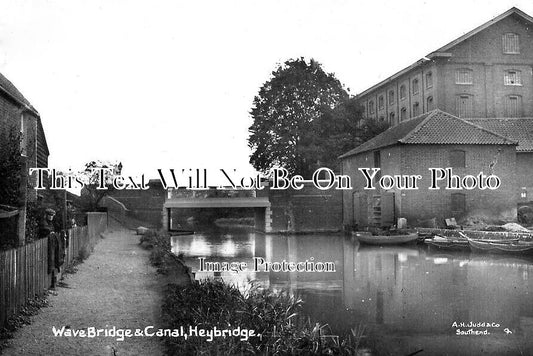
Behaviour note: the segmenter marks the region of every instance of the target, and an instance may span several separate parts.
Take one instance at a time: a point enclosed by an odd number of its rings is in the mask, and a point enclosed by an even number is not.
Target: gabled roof
[[[517,152],[533,152],[533,118],[480,118],[468,119],[469,122],[506,137],[511,140],[518,141]]]
[[[407,67],[358,94],[355,96],[358,97],[363,96],[381,86],[396,79],[406,73],[425,64],[426,63],[431,61],[431,58],[438,57],[449,57],[450,54],[445,52],[454,46],[466,40],[497,22],[509,16],[514,15],[518,16],[531,23],[533,23],[533,18],[517,8],[513,7],[507,11],[487,22],[440,48],[430,53],[425,57],[419,60]]]
[[[0,95],[4,95],[8,96],[12,100],[13,100],[26,110],[30,112],[36,116],[38,124],[38,129],[42,135],[42,139],[43,147],[46,153],[49,154],[49,151],[41,121],[39,113],[37,111],[31,104],[22,94],[4,75],[0,73]]]
[[[365,152],[379,149],[384,147],[401,144],[420,145],[447,145],[451,144],[480,145],[517,145],[517,141],[507,138],[504,136],[437,109],[403,122],[395,126],[390,128],[379,135],[348,152],[338,158],[343,158]]]
[[[516,15],[533,24],[533,18],[522,11],[515,7],[512,8],[478,27],[449,43],[433,52],[426,57],[431,58],[433,53],[441,52],[445,52],[449,50],[449,49],[466,40],[489,27],[490,26],[511,15]]]
[[[39,114],[26,98],[20,92],[5,76],[0,73],[0,91],[6,94],[22,106],[31,111],[38,116]]]

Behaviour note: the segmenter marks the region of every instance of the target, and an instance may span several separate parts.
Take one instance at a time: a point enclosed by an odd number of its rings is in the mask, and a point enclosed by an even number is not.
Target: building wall
[[[530,99],[533,95],[532,69],[533,65],[533,30],[529,28],[513,17],[508,17],[450,49],[451,57],[438,61],[440,75],[444,83],[440,108],[457,116],[456,99],[458,95],[468,94],[473,96],[473,110],[472,117],[507,117],[504,99],[510,95],[516,95],[522,97],[522,113],[518,116],[533,116],[533,104]],[[506,33],[514,33],[519,34],[520,54],[504,54],[502,36]],[[508,70],[520,70],[522,85],[504,85],[504,73]],[[472,69],[473,79],[472,84],[456,84],[456,70],[463,69]]]
[[[149,183],[150,188],[146,190],[115,190],[110,195],[125,205],[130,212],[132,217],[150,224],[156,227],[161,227],[162,217],[162,208],[165,201],[165,191],[161,185],[157,180],[151,180]]]
[[[380,150],[382,175],[421,175],[417,190],[391,190],[395,195],[395,212],[396,218],[402,217],[407,218],[411,225],[416,225],[423,220],[437,218],[437,222],[441,224],[445,218],[454,217],[461,219],[468,215],[482,214],[492,218],[516,218],[516,206],[517,200],[515,167],[516,163],[515,146],[466,145],[401,145]],[[430,172],[428,168],[445,168],[450,166],[450,150],[465,150],[465,168],[454,168],[452,173],[462,176],[469,174],[476,175],[482,172],[488,175],[492,173],[501,178],[502,186],[496,190],[444,190],[429,190],[430,182]],[[366,221],[357,217],[360,197],[367,198],[367,204],[371,204],[371,196],[383,194],[381,190],[364,190],[365,179],[358,168],[374,166],[374,152],[367,152],[343,159],[343,174],[351,175],[354,191],[343,191],[343,224],[365,226],[370,220]],[[452,211],[452,193],[464,193],[466,213],[458,214]],[[371,215],[371,208],[366,212]]]
[[[12,128],[18,133],[22,133],[22,140],[21,147],[26,158],[28,167],[47,167],[48,154],[44,148],[44,132],[38,136],[38,118],[27,110],[23,110],[20,106],[11,99],[3,95],[0,95],[0,132],[7,135]],[[40,160],[38,160],[37,156],[40,156]]]
[[[7,133],[9,132],[10,127],[15,127],[19,132],[20,128],[20,110],[18,110],[18,105],[11,100],[0,94],[0,132]]]
[[[456,102],[459,95],[471,95],[473,107],[470,117],[504,117],[509,116],[505,109],[505,99],[511,95],[521,97],[522,107],[518,116],[522,117],[533,116],[533,75],[533,26],[522,23],[518,17],[509,16],[468,39],[449,49],[445,57],[436,57],[429,61],[423,62],[397,78],[386,80],[384,84],[359,97],[359,103],[363,106],[366,117],[376,119],[383,117],[387,120],[389,112],[394,112],[396,120],[390,124],[400,123],[401,109],[406,108],[406,119],[416,116],[412,106],[418,101],[420,106],[420,114],[430,110],[427,100],[429,96],[433,97],[433,107],[459,116]],[[514,33],[519,34],[520,54],[503,54],[502,37],[504,33]],[[389,106],[383,111],[377,111],[378,97],[394,89],[396,97],[395,105]],[[504,73],[507,70],[520,70],[522,85],[504,85]],[[456,73],[457,69],[471,69],[473,78],[472,84],[456,84]],[[405,85],[407,94],[404,100],[399,98],[400,85]],[[416,78],[421,87],[418,95],[413,92],[413,82]],[[433,85],[428,88],[426,76],[430,70],[432,74]],[[375,109],[373,115],[369,109],[369,105],[373,100]]]
[[[415,103],[419,103],[419,115],[432,109],[437,108],[437,95],[438,81],[437,66],[432,62],[428,62],[399,77],[362,96],[358,99],[360,104],[364,106],[365,117],[389,122],[390,125],[395,125],[402,121],[401,116],[402,108],[406,109],[406,119],[416,116],[413,107]],[[384,96],[384,107],[381,111],[379,108],[379,97]],[[415,93],[413,89],[414,80],[418,81],[419,90]],[[433,97],[433,107],[428,109],[428,97]],[[400,87],[405,86],[405,97],[400,97]],[[374,113],[372,114],[370,110],[371,101],[374,103]],[[428,81],[427,73],[431,73],[431,85]],[[390,119],[390,113],[394,113],[394,120]],[[392,92],[393,101],[390,100],[390,93]]]
[[[494,219],[512,219],[516,217],[516,207],[517,199],[515,166],[516,168],[516,155],[515,146],[476,145],[466,145],[426,146],[422,147],[410,145],[401,148],[402,174],[419,174],[423,177],[419,182],[419,189],[401,192],[397,211],[400,216],[412,221],[429,219],[433,218],[442,219],[452,217],[460,219],[470,215],[476,215],[481,214]],[[465,168],[453,167],[453,173],[460,176],[469,175],[477,176],[482,171],[485,175],[494,174],[501,179],[501,186],[496,190],[446,190],[442,188],[438,190],[429,190],[430,182],[430,167],[445,168],[450,166],[450,154],[451,150],[465,150]],[[453,193],[461,193],[465,195],[466,209],[465,215],[452,212],[451,202]],[[444,187],[445,183],[439,184]]]
[[[332,189],[324,190],[319,190],[310,184],[306,184],[302,190],[295,190],[291,189],[283,190],[274,190],[267,188],[261,191],[261,196],[267,193],[271,204],[271,224],[272,232],[287,231],[303,232],[306,231],[325,231],[340,230],[342,227],[342,196],[341,190]]]
[[[519,199],[519,202],[533,202],[533,152],[528,152],[526,153],[517,153],[517,183]],[[525,192],[525,197],[521,196]]]

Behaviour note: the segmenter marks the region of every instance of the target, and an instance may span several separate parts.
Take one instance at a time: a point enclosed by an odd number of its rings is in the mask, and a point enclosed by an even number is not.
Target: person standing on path
[[[48,274],[51,274],[51,283],[50,288],[55,289],[58,278],[58,275],[61,271],[61,267],[64,263],[65,251],[65,240],[62,234],[56,233],[54,227],[54,221],[55,211],[52,209],[45,209],[45,216],[39,228],[39,237],[42,238],[48,237]]]

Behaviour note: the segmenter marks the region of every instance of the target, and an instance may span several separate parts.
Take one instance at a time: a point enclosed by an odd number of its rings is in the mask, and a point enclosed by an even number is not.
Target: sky
[[[91,160],[121,161],[126,175],[144,175],[155,178],[157,168],[198,168],[236,170],[243,176],[254,171],[249,164],[248,129],[253,122],[249,114],[254,97],[279,64],[290,58],[314,58],[337,77],[353,95],[384,79],[465,33],[515,6],[533,16],[533,2],[529,0],[394,1],[288,0],[139,1],[133,0],[1,0],[0,5],[0,71],[15,85],[40,113],[50,152],[49,168],[78,170]]]

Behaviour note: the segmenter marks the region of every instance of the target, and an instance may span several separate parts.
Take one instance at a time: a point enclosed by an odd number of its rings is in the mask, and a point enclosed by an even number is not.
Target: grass
[[[2,350],[8,346],[8,340],[13,338],[13,333],[18,329],[22,327],[31,323],[31,317],[38,314],[39,310],[44,307],[48,307],[48,301],[46,296],[35,296],[34,298],[29,300],[16,316],[9,318],[4,326],[5,327],[0,328],[0,354],[2,354]]]
[[[355,355],[360,345],[364,328],[354,328],[348,336],[330,335],[328,326],[317,323],[301,314],[303,301],[285,292],[277,292],[262,288],[257,284],[251,282],[246,291],[241,291],[236,287],[217,280],[200,281],[196,281],[184,288],[176,285],[169,285],[165,297],[163,307],[164,320],[166,327],[174,329],[183,326],[187,331],[190,326],[206,330],[219,329],[234,329],[238,327],[242,329],[254,330],[257,336],[244,340],[239,337],[219,337],[209,341],[204,337],[166,337],[165,341],[168,354],[207,355]]]

